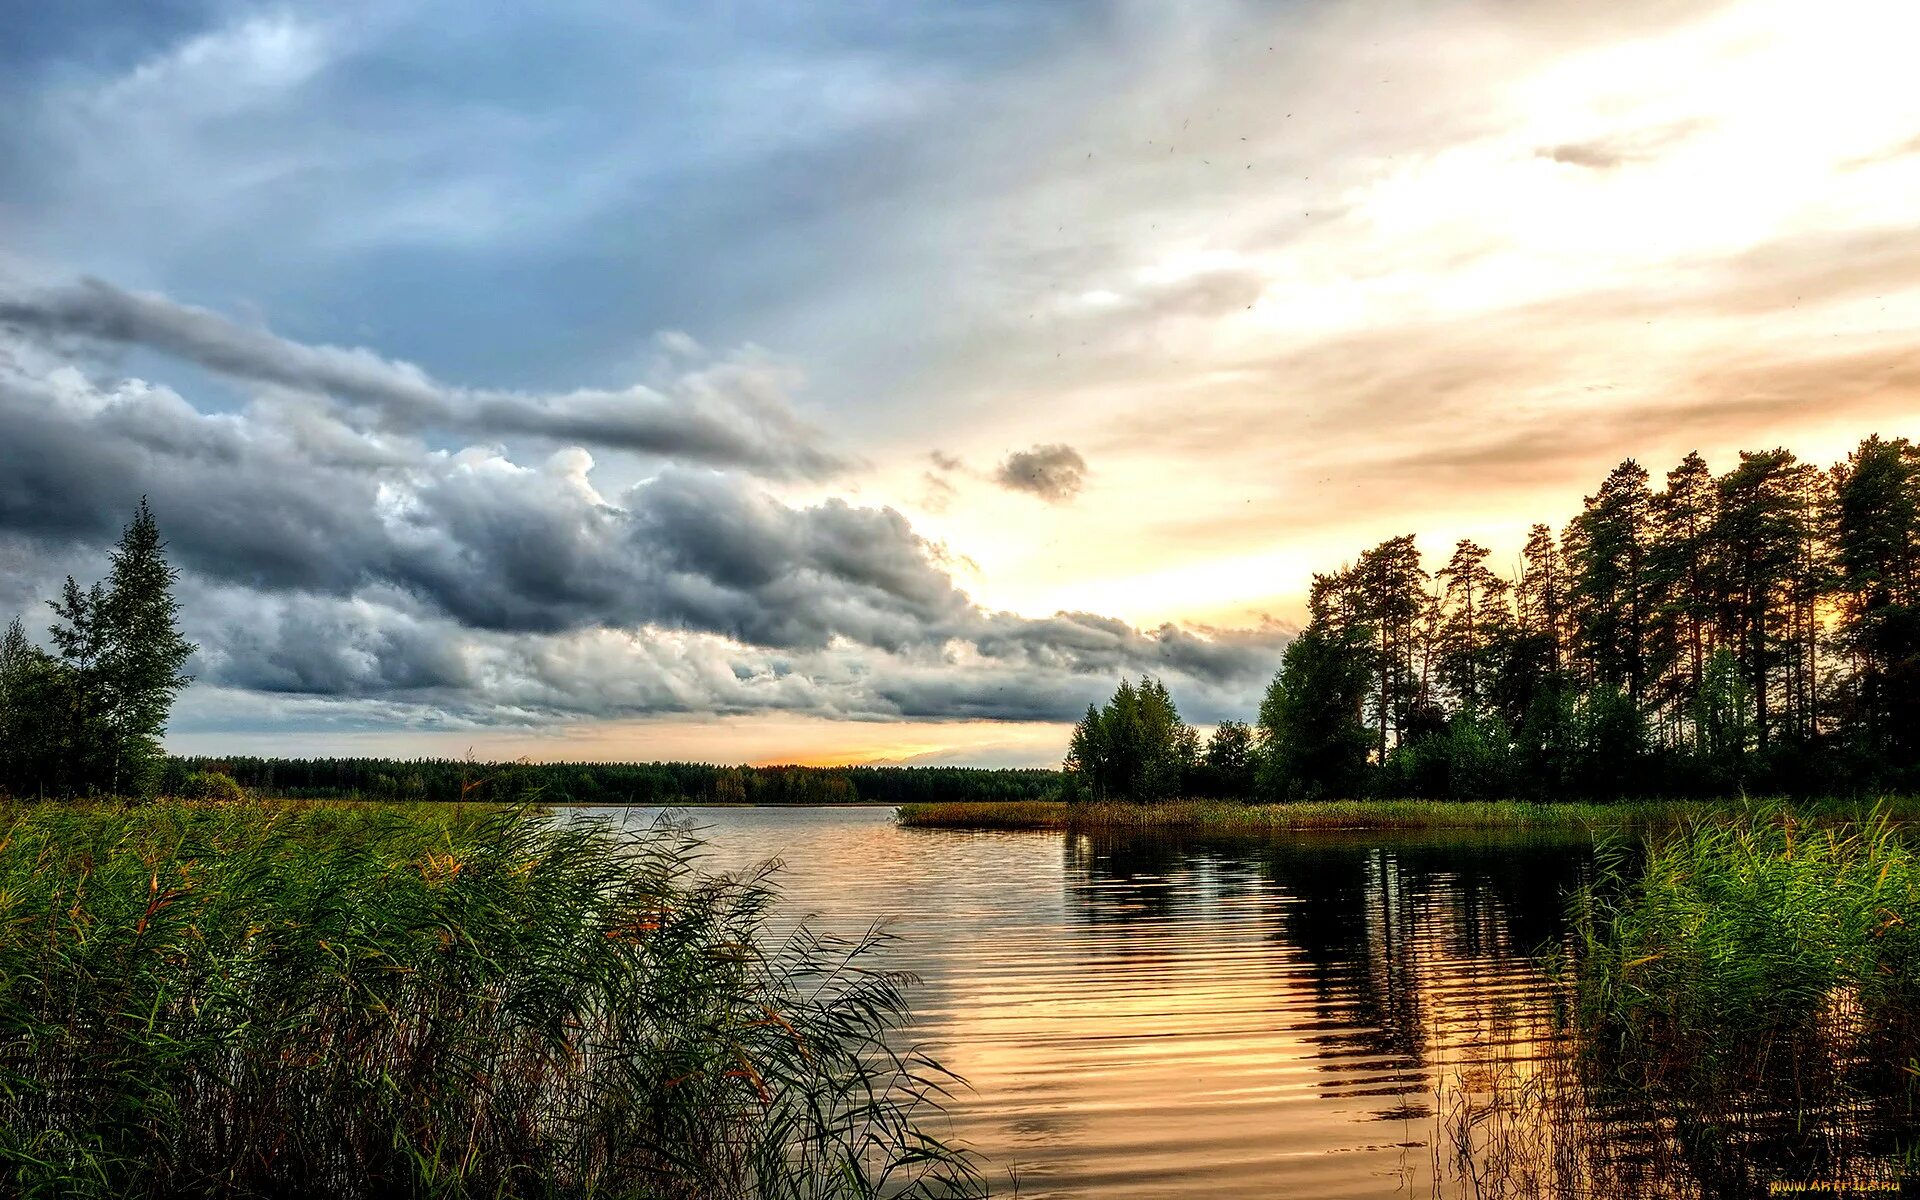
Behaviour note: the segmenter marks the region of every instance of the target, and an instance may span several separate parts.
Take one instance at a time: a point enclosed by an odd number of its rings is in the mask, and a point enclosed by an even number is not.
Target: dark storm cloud
[[[186,600],[187,621],[200,647],[194,666],[199,673],[225,686],[260,692],[340,696],[432,691],[447,695],[471,690],[478,682],[469,650],[451,629],[399,609],[370,603],[301,595],[272,596],[240,590],[192,586]]]
[[[1082,490],[1087,466],[1081,455],[1070,446],[1063,444],[1046,444],[1010,454],[997,468],[994,478],[1003,487],[1036,495],[1052,503],[1062,503],[1070,500]]]
[[[1248,686],[1258,687],[1282,639],[1270,630],[1244,657],[1250,670],[1214,676],[1186,672],[1177,653],[1161,656],[1166,631],[1139,636],[1130,655],[1123,635],[1106,655],[1029,654],[1036,641],[998,657],[955,652],[952,646],[884,654],[842,644],[821,649],[774,653],[713,638],[652,629],[633,633],[605,630],[534,636],[470,629],[439,615],[422,613],[402,595],[373,593],[349,600],[193,586],[187,604],[188,632],[202,647],[191,668],[213,688],[327,701],[347,709],[366,704],[402,706],[388,719],[471,725],[539,725],[558,720],[615,718],[672,713],[733,715],[782,711],[853,720],[960,720],[1063,721],[1076,717],[1124,675],[1150,670],[1170,683],[1189,718],[1207,722],[1246,711]]]
[[[607,503],[586,485],[582,461],[563,453],[536,471],[483,451],[455,455],[419,450],[405,464],[372,469],[313,461],[298,440],[259,419],[202,415],[166,389],[129,385],[112,395],[75,397],[11,374],[0,377],[0,527],[41,536],[97,541],[110,535],[143,493],[165,517],[180,562],[211,579],[265,589],[349,595],[376,582],[398,586],[468,626],[509,631],[554,632],[601,624],[665,623],[767,645],[820,645],[838,635],[869,645],[897,646],[949,625],[966,604],[898,513],[831,502],[808,508],[789,508],[733,478],[675,468]]]
[[[0,531],[52,562],[97,555],[141,496],[148,496],[187,575],[189,631],[203,647],[195,668],[209,683],[248,691],[407,701],[483,723],[562,715],[798,710],[833,716],[1053,719],[1071,715],[1120,676],[1152,669],[1199,696],[1242,696],[1272,669],[1281,635],[1203,637],[1171,626],[1147,633],[1089,613],[1034,619],[982,611],[950,578],[943,551],[920,536],[900,513],[830,498],[810,506],[785,503],[737,476],[675,465],[609,499],[593,489],[589,454],[571,447],[530,468],[489,449],[451,453],[346,425],[322,408],[263,404],[240,414],[203,414],[170,389],[133,381],[102,389],[67,365],[38,372],[0,354]]]
[[[792,412],[773,372],[738,363],[686,372],[669,392],[646,386],[537,395],[457,388],[436,381],[415,364],[391,360],[365,349],[306,345],[161,296],[128,292],[95,278],[67,286],[0,296],[0,324],[34,336],[147,347],[234,378],[339,399],[353,406],[353,415],[381,428],[405,432],[439,430],[467,436],[522,436],[749,469],[773,475],[812,477],[827,475],[844,464],[817,445],[818,435]]]

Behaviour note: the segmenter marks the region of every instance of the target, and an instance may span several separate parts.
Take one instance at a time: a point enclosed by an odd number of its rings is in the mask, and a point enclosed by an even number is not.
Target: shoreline
[[[1624,801],[1619,803],[1500,801],[1343,800],[1271,803],[1195,800],[1069,804],[1059,801],[941,802],[899,805],[896,821],[903,828],[1000,831],[1143,830],[1215,833],[1332,832],[1433,829],[1470,831],[1612,829],[1681,824],[1696,818],[1715,818],[1782,809],[1815,820],[1856,820],[1879,811],[1898,821],[1920,816],[1920,800],[1886,797],[1872,800],[1793,801],[1732,798],[1722,801]]]

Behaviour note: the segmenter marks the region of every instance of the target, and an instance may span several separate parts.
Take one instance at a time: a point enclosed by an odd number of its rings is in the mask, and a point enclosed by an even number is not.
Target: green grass
[[[599,822],[559,823],[539,812],[445,805],[165,804],[0,805],[0,1192],[52,1196],[807,1197],[975,1193],[980,1179],[966,1160],[923,1131],[950,1076],[925,1057],[893,1048],[906,1015],[904,977],[871,967],[878,936],[840,942],[803,931],[776,941],[765,924],[774,893],[765,873],[713,878],[696,869],[697,846],[666,827],[636,837]]]

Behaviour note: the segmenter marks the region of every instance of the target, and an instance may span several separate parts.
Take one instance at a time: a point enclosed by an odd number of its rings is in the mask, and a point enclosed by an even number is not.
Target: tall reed
[[[1784,808],[1736,820],[1697,822],[1650,840],[1636,872],[1617,849],[1613,882],[1585,893],[1576,904],[1577,1025],[1602,1098],[1652,1105],[1710,1189],[1735,1190],[1768,1173],[1811,1171],[1821,1178],[1911,1165],[1920,1069],[1920,858],[1903,829],[1882,817],[1852,824],[1809,823]]]
[[[59,1196],[814,1197],[974,1194],[982,1189],[968,1158],[926,1130],[950,1077],[926,1056],[896,1048],[906,978],[871,966],[878,933],[843,941],[804,930],[773,940],[766,921],[775,896],[765,871],[734,877],[702,874],[689,836],[661,826],[638,837],[599,823],[559,824],[537,811],[464,807],[163,804],[10,806],[0,812],[0,1191]]]
[[[1643,839],[1606,844],[1597,878],[1573,898],[1571,942],[1542,956],[1548,1004],[1492,1021],[1436,1086],[1433,1193],[1503,1200],[1545,1200],[1550,1197],[1757,1197],[1786,1191],[1841,1195],[1897,1187],[1920,1163],[1920,858],[1909,831],[1882,813],[1847,819],[1826,808],[1760,806],[1650,830]]]

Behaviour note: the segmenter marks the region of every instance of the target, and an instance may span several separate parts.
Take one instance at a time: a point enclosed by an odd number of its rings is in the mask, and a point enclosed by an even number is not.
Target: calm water
[[[729,869],[780,857],[790,910],[849,933],[882,919],[900,936],[888,960],[924,980],[913,993],[917,1037],[972,1085],[953,1105],[954,1130],[1030,1197],[1268,1196],[1371,1197],[1431,1195],[1434,1090],[1497,1011],[1523,1009],[1542,994],[1529,954],[1561,932],[1562,894],[1588,867],[1585,847],[1320,835],[1283,842],[902,830],[885,809],[684,809],[709,840],[712,868]],[[606,819],[652,822],[659,810],[597,810]]]

